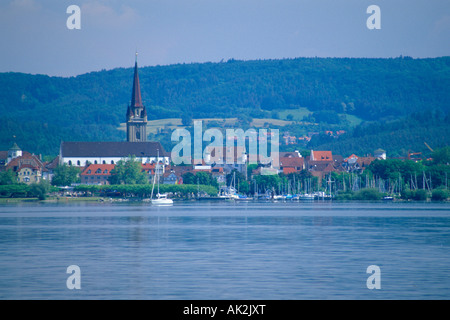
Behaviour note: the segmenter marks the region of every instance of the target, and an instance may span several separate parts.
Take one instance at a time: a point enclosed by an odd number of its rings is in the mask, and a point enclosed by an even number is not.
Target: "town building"
[[[145,106],[143,105],[140,87],[138,72],[137,57],[137,52],[136,55],[136,59],[135,63],[134,72],[132,92],[131,103],[128,107],[126,116],[127,142],[143,142],[147,141],[147,112]]]
[[[82,184],[91,184],[102,185],[109,184],[108,178],[111,176],[111,171],[115,168],[115,164],[90,164],[81,172],[80,176]]]
[[[386,151],[380,148],[374,151],[374,157],[378,159],[385,160],[386,160]]]
[[[34,183],[38,183],[43,180],[49,180],[49,176],[48,174],[49,170],[46,165],[41,159],[41,157],[23,150],[15,143],[8,151],[0,151],[0,171],[10,170],[17,176],[17,182],[29,184]]]
[[[170,161],[170,155],[167,153],[159,142],[76,142],[68,142],[66,141],[61,143],[59,157],[61,165],[66,164],[72,166],[84,167],[90,164],[117,164],[117,162],[130,156],[134,156],[142,163],[150,163],[158,161],[162,161],[166,166]]]
[[[23,152],[19,146],[14,142],[13,146],[11,148],[6,151],[0,151],[0,171],[4,171],[6,168],[7,164],[17,157],[22,156]]]
[[[304,168],[304,158],[302,157],[280,157],[279,161],[280,169],[284,174],[297,173],[303,170]]]
[[[319,151],[311,150],[309,157],[305,157],[305,167],[313,176],[318,177],[319,183],[320,184],[323,178],[328,175],[332,172],[341,172],[346,171],[342,164],[343,162],[342,156],[333,155],[331,151]]]

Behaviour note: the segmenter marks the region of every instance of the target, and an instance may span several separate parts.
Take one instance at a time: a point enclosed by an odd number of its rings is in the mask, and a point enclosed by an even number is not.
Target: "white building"
[[[117,164],[118,161],[133,156],[142,163],[153,163],[160,161],[167,165],[171,162],[168,152],[167,154],[159,142],[61,142],[59,157],[60,165],[65,164],[73,166],[83,167],[89,164]]]

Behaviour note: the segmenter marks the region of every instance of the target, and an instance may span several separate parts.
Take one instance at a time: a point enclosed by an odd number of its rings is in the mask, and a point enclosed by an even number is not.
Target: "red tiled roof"
[[[303,168],[304,160],[304,158],[294,157],[280,157],[279,162],[281,167],[299,167]]]
[[[352,154],[352,155],[344,159],[345,162],[346,160],[346,162],[350,159],[354,159],[358,160],[358,156],[357,156],[354,154]]]
[[[373,161],[377,159],[374,157],[361,157],[359,158],[358,158],[357,162],[360,166],[361,167],[365,167],[371,164],[372,160]]]
[[[59,156],[55,157],[52,161],[45,163],[45,167],[49,169],[53,169],[57,167],[59,164]]]
[[[142,165],[142,169],[146,170],[155,169],[156,163],[143,163]]]
[[[81,174],[83,176],[107,176],[111,175],[111,170],[115,169],[115,164],[91,164],[86,168],[85,168]],[[100,170],[98,174],[97,171]],[[105,172],[106,169],[106,174]]]
[[[311,160],[316,161],[331,161],[333,160],[332,153],[331,151],[315,151],[311,150]]]
[[[287,175],[288,174],[297,172],[297,170],[295,168],[291,167],[284,167],[283,169],[283,173]]]
[[[324,168],[323,172],[335,172],[336,170],[332,164],[330,163]]]
[[[22,156],[17,157],[10,161],[6,167],[8,169],[14,168],[16,167],[19,171],[22,166],[26,165],[31,166],[37,169],[43,169],[44,166],[40,159],[35,155],[28,152],[23,152]]]

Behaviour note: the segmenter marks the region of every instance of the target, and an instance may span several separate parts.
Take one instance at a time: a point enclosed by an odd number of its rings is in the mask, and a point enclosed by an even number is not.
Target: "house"
[[[349,162],[353,163],[357,161],[358,160],[358,156],[357,156],[354,154],[352,154],[352,155],[344,159],[345,162]]]
[[[179,184],[178,182],[180,177],[177,176],[173,170],[169,171],[166,171],[163,176],[163,183],[166,184]]]
[[[284,152],[279,152],[279,156],[280,158],[284,157],[293,158],[293,157],[297,158],[301,158],[302,156],[298,150],[294,151]]]
[[[354,172],[359,171],[358,161],[359,157],[354,154],[353,154],[348,157],[344,159],[343,165],[348,172]]]
[[[339,172],[346,171],[342,165],[344,161],[341,156],[337,155],[333,155],[331,151],[317,151],[311,150],[311,156],[305,157],[306,163],[305,168],[314,176],[319,177],[319,184],[323,178],[327,175],[332,172]]]
[[[378,159],[386,160],[386,151],[382,149],[378,149],[374,151],[374,157]]]
[[[23,151],[21,155],[14,158],[6,164],[5,170],[12,170],[16,174],[18,183],[23,183],[30,184],[33,183],[39,183],[43,178],[43,173],[47,171],[43,163],[39,157],[33,154]]]
[[[323,178],[324,178],[332,172],[336,172],[343,171],[343,167],[332,162],[324,162],[315,165],[309,169],[310,173],[314,176],[319,178],[318,179],[319,184],[320,184]]]
[[[52,161],[48,162],[44,162],[44,165],[47,170],[43,172],[43,179],[46,180],[50,181],[53,179],[54,171],[59,164],[59,158],[57,155]]]
[[[333,160],[335,164],[336,165],[342,165],[343,161],[344,163],[344,157],[343,159],[342,155],[337,155],[333,154],[333,156],[332,154]]]
[[[285,174],[295,173],[298,172],[302,171],[305,167],[304,166],[304,158],[300,157],[280,157],[279,159],[280,171],[281,171]]]
[[[359,157],[357,161],[360,171],[363,172],[373,161],[377,159],[376,157],[367,156],[365,157]]]
[[[196,165],[196,169],[210,169],[213,167],[219,168],[223,168],[223,172],[229,173],[235,170],[239,171],[241,173],[246,174],[247,166],[249,160],[244,147],[239,146],[235,146],[231,147],[226,146],[224,147],[207,147],[206,149],[204,162],[202,163],[203,167],[197,166]]]
[[[284,142],[285,140],[285,145],[294,144],[298,143],[297,142],[297,137],[295,136],[291,136],[288,132],[283,136]]]
[[[144,163],[140,166],[142,166],[142,172],[143,172],[148,176],[148,180],[151,184],[153,182],[153,178],[155,174],[155,171],[156,163]]]
[[[354,154],[352,154],[352,155],[344,159],[343,166],[344,167],[346,171],[356,173],[361,173],[369,166],[371,162],[377,159],[377,158],[369,156],[363,157],[359,157]]]
[[[45,166],[40,157],[36,155],[22,150],[15,142],[10,149],[6,151],[0,151],[0,171],[10,170],[16,174],[18,182],[23,183],[29,184],[34,183],[38,183],[44,179],[48,179],[46,173],[48,170]]]
[[[170,166],[166,166],[162,179],[160,182],[166,184],[183,184],[183,179],[182,177],[184,173],[190,172],[195,173],[194,166],[190,166],[180,165],[181,166],[173,165],[168,165]]]
[[[221,184],[226,183],[226,175],[222,167],[212,167],[211,171],[212,177],[214,177],[220,185]]]
[[[305,158],[305,169],[310,170],[310,171],[315,168],[324,168],[324,164],[325,165],[329,163],[333,163],[333,156],[331,151],[317,151],[311,150],[310,155],[306,157]]]
[[[311,150],[310,157],[310,161],[319,161],[324,162],[333,161],[332,151],[317,151]]]
[[[91,184],[102,185],[109,184],[108,178],[111,176],[111,171],[115,168],[115,164],[90,164],[82,171],[80,175],[82,184]]]
[[[12,147],[9,150],[5,151],[0,151],[0,171],[2,171],[6,170],[6,165],[10,162],[15,158],[22,156],[23,152],[19,146],[15,143],[14,143]]]

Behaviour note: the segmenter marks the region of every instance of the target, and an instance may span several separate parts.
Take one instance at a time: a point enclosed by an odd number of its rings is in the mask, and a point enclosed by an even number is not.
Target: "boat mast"
[[[159,149],[157,149],[157,164],[156,169],[157,167],[157,173],[156,173],[158,176],[157,182],[158,186],[158,195],[160,194],[159,185]]]

